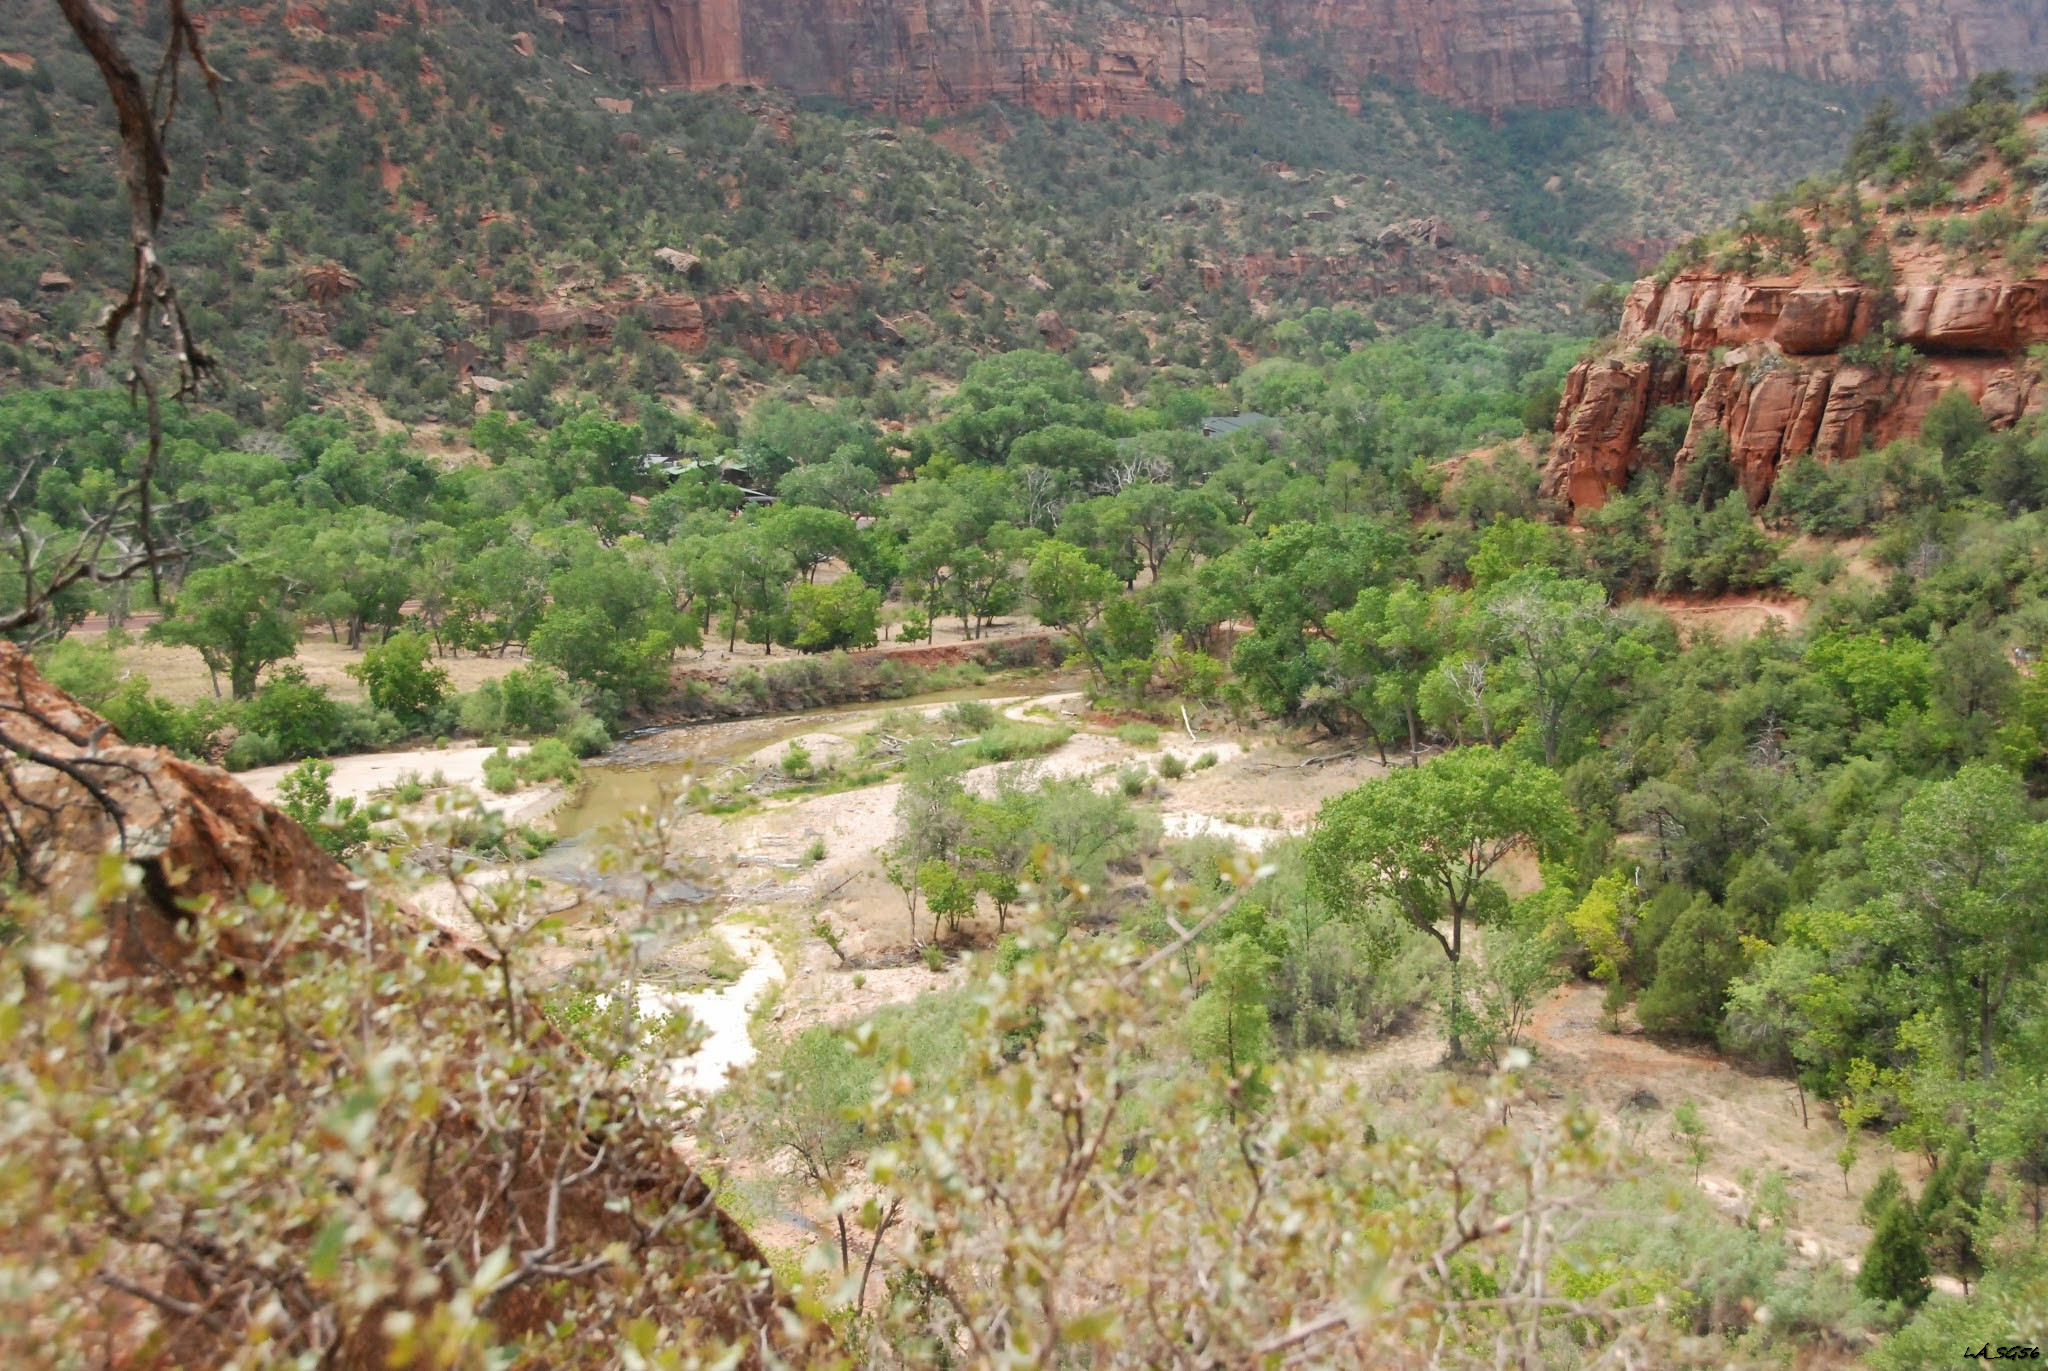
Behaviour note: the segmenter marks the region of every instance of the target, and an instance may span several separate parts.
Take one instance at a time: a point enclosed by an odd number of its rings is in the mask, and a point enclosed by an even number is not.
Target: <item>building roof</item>
[[[1235,415],[1210,417],[1202,420],[1201,431],[1205,437],[1227,436],[1232,433],[1252,429],[1259,429],[1277,425],[1279,421],[1273,417],[1253,412],[1246,412]]]

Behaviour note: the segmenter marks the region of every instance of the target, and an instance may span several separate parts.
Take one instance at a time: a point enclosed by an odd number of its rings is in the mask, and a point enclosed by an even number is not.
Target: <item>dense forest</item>
[[[238,770],[308,760],[283,807],[363,873],[538,851],[544,833],[392,831],[323,791],[319,759],[438,739],[538,740],[511,768],[561,780],[638,726],[826,700],[874,647],[1029,620],[1055,633],[1092,711],[1153,742],[1175,722],[1374,759],[1383,771],[1254,859],[1213,838],[1166,843],[1141,806],[1157,782],[968,774],[1063,745],[1073,726],[1011,720],[976,700],[889,722],[888,750],[825,777],[793,746],[782,780],[814,790],[896,786],[894,840],[877,854],[934,973],[961,955],[965,981],[863,1021],[779,1040],[693,1135],[781,1167],[782,1180],[717,1196],[749,1224],[748,1195],[803,1193],[821,1217],[815,1262],[766,1258],[786,1303],[724,1364],[1247,1364],[1305,1348],[1343,1364],[1589,1364],[1935,1364],[2048,1333],[2048,678],[2048,416],[2003,424],[1953,388],[1904,437],[1841,462],[1793,461],[1752,508],[1723,437],[1681,455],[1690,407],[1649,415],[1630,483],[1570,524],[1537,491],[1568,369],[1608,345],[1617,236],[1646,212],[1629,166],[1700,165],[1698,113],[1628,142],[1590,114],[1475,118],[1377,91],[1355,119],[1295,91],[1195,108],[1172,128],[1050,127],[1002,110],[958,126],[899,131],[757,95],[630,94],[540,43],[548,77],[512,76],[498,7],[432,26],[358,2],[280,38],[220,25],[209,57],[246,74],[221,125],[181,116],[172,261],[230,376],[218,403],[167,409],[158,453],[143,409],[84,355],[119,197],[89,121],[98,73],[45,32],[31,72],[0,65],[0,183],[19,210],[0,295],[43,299],[47,328],[0,348],[0,449],[11,465],[0,608],[19,606],[153,458],[151,518],[183,555],[156,580],[76,581],[11,636],[122,739]],[[639,965],[632,937],[539,990],[513,990],[511,935],[489,967],[350,962],[348,928],[295,970],[310,1014],[214,985],[164,1007],[65,970],[100,926],[21,887],[4,922],[7,1022],[37,1044],[5,1077],[22,1153],[0,1168],[0,1207],[28,1229],[47,1188],[100,1239],[198,1253],[159,1311],[316,1359],[347,1274],[373,1272],[363,1306],[459,1289],[377,1327],[390,1362],[553,1364],[599,1326],[640,1364],[694,1365],[708,1326],[668,1312],[728,1279],[651,1257],[655,1216],[584,1265],[557,1257],[555,1230],[462,1253],[422,1216],[441,1153],[417,1122],[471,1088],[467,1043],[504,1056],[505,1101],[574,1101],[600,1166],[614,1097],[664,1060],[602,980]],[[1878,101],[1836,175],[1813,177],[1665,262],[1757,274],[1829,257],[1866,284],[1890,283],[1872,229],[1902,216],[1956,262],[2033,275],[2043,246],[2047,89],[2001,75],[1925,123]],[[1523,1093],[1529,1015],[1559,984],[1598,981],[1605,1025],[1781,1080],[1850,1174],[1878,1153],[1855,1270],[1798,1248],[1785,1174],[1750,1176],[1738,1222],[1591,1115]],[[1441,1129],[1329,1079],[1424,1016],[1441,1025],[1448,1090]],[[280,1080],[252,1162],[229,1134],[158,1126],[130,1087],[195,1073],[242,1109],[246,1074]],[[661,246],[689,255],[678,290],[746,296],[687,349],[628,309]],[[1317,277],[1204,286],[1203,268],[1277,253],[1357,258],[1382,284],[1438,272],[1427,288],[1328,293]],[[8,1242],[0,1271],[82,1341],[98,1308],[37,1281],[54,1257]],[[119,655],[134,638],[198,652],[212,689],[174,701]],[[600,336],[514,339],[508,302],[610,309]],[[341,700],[294,665],[309,633],[349,649],[362,698]],[[299,1263],[231,1315],[199,1297],[232,1264]],[[1696,629],[1672,612],[1738,600],[1781,610],[1746,635]],[[218,1250],[147,1235],[160,1176]],[[139,1070],[91,1025],[117,1007],[164,1057]],[[1694,1162],[1743,1149],[1680,1106],[1669,1125]],[[1593,184],[1568,227],[1539,200],[1560,165]],[[687,865],[651,820],[626,860],[667,876]],[[1458,220],[1394,244],[1343,235],[1405,214]],[[720,686],[683,671],[709,649],[760,651]],[[683,804],[723,816],[761,801],[712,782]],[[459,692],[446,667],[482,655],[519,664]],[[1452,196],[1450,165],[1495,173],[1494,201]],[[1908,371],[1924,360],[1880,331],[1867,362]],[[371,1052],[370,1000],[415,1011]],[[286,918],[265,895],[206,939]],[[1993,168],[1998,204],[1957,205],[1956,185]],[[1502,272],[1513,289],[1441,290],[1453,271]],[[526,1281],[561,1302],[554,1322],[504,1294]],[[809,339],[795,366],[756,345],[767,332]],[[206,1048],[220,1024],[250,1056],[245,1069]],[[1791,134],[1774,167],[1813,170]],[[1162,757],[1160,779],[1217,763]]]

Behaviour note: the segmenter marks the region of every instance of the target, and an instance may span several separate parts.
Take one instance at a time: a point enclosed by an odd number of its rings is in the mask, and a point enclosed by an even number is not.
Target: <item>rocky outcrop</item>
[[[1957,278],[1908,285],[1883,295],[1862,284],[1760,280],[1699,272],[1637,283],[1627,298],[1615,349],[1575,367],[1567,380],[1542,493],[1575,509],[1596,507],[1641,466],[1640,440],[1651,413],[1664,404],[1692,405],[1691,425],[1676,461],[1682,469],[1713,430],[1725,432],[1740,485],[1754,506],[1767,498],[1779,467],[1802,454],[1833,462],[1914,432],[1931,405],[1948,389],[1964,388],[1999,429],[2048,402],[2048,389],[2024,360],[2025,350],[2048,339],[2048,281]],[[1844,350],[1869,338],[1882,321],[1912,350]]]
[[[0,878],[70,905],[96,896],[103,888],[102,861],[118,852],[143,873],[139,884],[114,894],[107,963],[119,973],[178,964],[189,948],[180,934],[196,911],[265,886],[294,907],[363,912],[361,886],[295,822],[257,800],[230,774],[153,748],[125,745],[107,722],[46,682],[20,647],[0,640]]]
[[[1930,96],[1950,95],[1980,70],[2048,68],[2048,17],[2035,0],[1304,0],[1135,0],[1092,6],[1056,0],[565,0],[556,7],[570,29],[613,53],[650,82],[694,89],[764,83],[802,94],[832,95],[908,115],[954,112],[992,100],[1028,105],[1048,115],[1173,117],[1179,92],[1259,91],[1273,71],[1320,81],[1338,98],[1355,102],[1364,83],[1387,79],[1479,110],[1590,105],[1670,116],[1665,85],[1681,63],[1723,74],[1764,69],[1840,84],[1905,83]]]

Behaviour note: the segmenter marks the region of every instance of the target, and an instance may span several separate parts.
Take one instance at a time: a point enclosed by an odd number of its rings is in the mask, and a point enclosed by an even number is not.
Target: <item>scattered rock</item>
[[[1047,309],[1040,312],[1034,320],[1034,327],[1044,342],[1057,351],[1067,351],[1074,346],[1075,336],[1054,309]]]
[[[59,269],[51,269],[41,272],[37,280],[38,290],[46,294],[55,295],[67,293],[76,286],[74,280]]]
[[[629,98],[594,97],[595,105],[603,111],[620,115],[628,115],[632,113],[635,103]]]
[[[537,55],[537,49],[534,37],[530,32],[521,31],[512,35],[511,43],[514,50],[523,57],[532,58]]]

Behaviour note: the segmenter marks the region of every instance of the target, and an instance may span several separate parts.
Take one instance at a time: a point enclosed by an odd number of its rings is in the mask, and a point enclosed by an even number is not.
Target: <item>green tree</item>
[[[1334,910],[1358,919],[1384,904],[1438,943],[1453,968],[1451,1056],[1463,1057],[1456,1015],[1463,1013],[1458,981],[1466,921],[1487,919],[1507,908],[1507,896],[1490,874],[1509,853],[1526,848],[1548,853],[1570,832],[1570,812],[1555,774],[1489,749],[1460,749],[1419,768],[1393,773],[1325,803],[1308,846],[1309,889]]]
[[[1897,1302],[1912,1310],[1927,1299],[1931,1269],[1918,1219],[1910,1204],[1898,1200],[1884,1208],[1855,1278],[1857,1289],[1864,1297],[1887,1303]]]
[[[1554,573],[1533,570],[1511,578],[1483,602],[1483,613],[1497,642],[1510,654],[1527,678],[1533,711],[1548,765],[1557,766],[1567,734],[1585,715],[1602,672],[1618,657],[1625,622],[1607,605],[1605,592],[1596,584],[1557,578]]]
[[[1271,1034],[1268,1003],[1273,957],[1250,935],[1238,934],[1216,945],[1207,958],[1207,979],[1197,1000],[1189,1007],[1187,1033],[1195,1055],[1219,1064],[1231,1080],[1251,1083],[1270,1056]]]
[[[786,642],[799,651],[808,653],[873,647],[878,640],[881,591],[869,588],[859,576],[850,573],[826,584],[803,584],[791,587],[788,600]]]
[[[254,692],[258,674],[271,663],[291,657],[297,652],[297,627],[283,607],[283,589],[277,580],[244,563],[233,563],[196,571],[188,577],[167,617],[149,629],[150,640],[196,648],[215,679],[216,694],[219,676],[227,675],[234,699],[247,699]]]
[[[1952,780],[1925,787],[1905,804],[1896,832],[1872,843],[1871,871],[1889,909],[1902,952],[1932,992],[1930,1007],[1946,1026],[1952,1067],[1959,1080],[1974,1072],[1985,1082],[1993,1078],[2005,1029],[2003,1014],[2014,989],[2048,956],[2048,826],[2029,822],[2023,793],[2009,772],[1982,762],[1965,768]]]
[[[1109,572],[1091,562],[1079,548],[1058,540],[1048,540],[1038,545],[1025,577],[1025,588],[1036,605],[1039,621],[1071,634],[1094,670],[1100,672],[1087,632],[1116,590],[1116,583]]]
[[[397,634],[385,643],[368,648],[362,660],[347,667],[348,674],[363,684],[373,707],[389,711],[405,724],[416,727],[423,723],[447,696],[452,682],[448,671],[432,662],[430,646],[423,636],[411,632]]]

